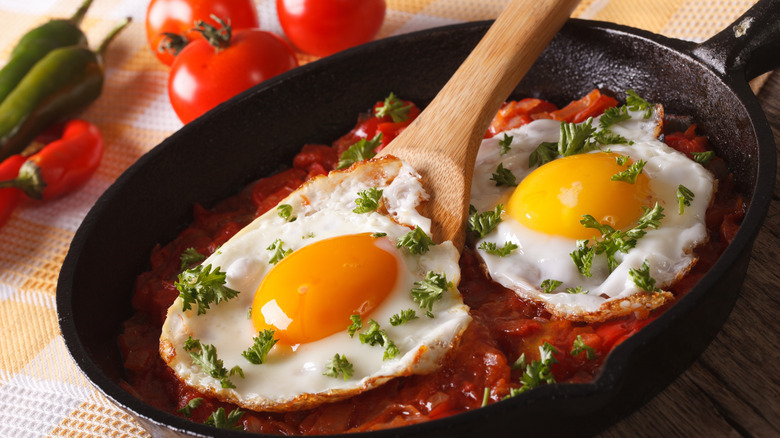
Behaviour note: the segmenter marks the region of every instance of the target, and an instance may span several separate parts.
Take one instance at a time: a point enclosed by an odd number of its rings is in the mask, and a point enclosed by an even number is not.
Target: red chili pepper
[[[21,201],[23,192],[16,188],[4,188],[0,190],[0,227],[2,227],[8,219],[13,211]],[[18,173],[21,166],[26,160],[26,158],[17,154],[10,157],[0,163],[0,180],[4,180],[14,178]]]
[[[48,144],[38,152],[27,159],[18,170],[18,176],[3,177],[0,183],[0,189],[14,187],[22,190],[29,196],[36,199],[51,199],[62,195],[71,191],[85,183],[97,169],[102,158],[103,150],[103,140],[99,130],[96,126],[83,120],[75,119],[65,123],[61,138]]]

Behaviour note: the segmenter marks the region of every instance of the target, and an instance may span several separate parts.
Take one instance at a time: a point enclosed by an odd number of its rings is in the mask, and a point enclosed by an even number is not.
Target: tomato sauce
[[[460,290],[473,318],[460,343],[437,371],[429,375],[396,378],[377,388],[343,401],[308,410],[285,413],[244,412],[239,424],[247,431],[275,434],[321,434],[372,430],[396,427],[444,417],[482,406],[487,390],[489,403],[498,401],[520,386],[521,369],[513,369],[512,365],[523,353],[528,361],[539,360],[539,347],[546,342],[557,349],[551,370],[556,382],[588,382],[597,377],[603,360],[615,346],[652,321],[673,303],[644,315],[626,317],[595,324],[572,322],[554,318],[538,304],[520,298],[512,291],[492,281],[484,272],[472,245],[467,244],[460,261],[461,275]],[[150,270],[139,275],[132,304],[137,313],[124,323],[124,331],[118,338],[127,374],[123,387],[138,398],[158,408],[175,414],[194,398],[203,398],[203,403],[191,412],[191,421],[203,422],[221,406],[229,413],[237,407],[204,395],[180,382],[158,354],[158,342],[167,309],[178,295],[174,283],[180,270],[180,254],[190,247],[203,254],[210,254],[248,223],[271,208],[305,181],[334,169],[342,152],[361,138],[373,139],[379,132],[383,134],[382,148],[419,114],[419,109],[408,101],[411,107],[409,120],[396,123],[387,116],[361,115],[355,128],[331,145],[306,145],[294,159],[292,168],[261,180],[209,210],[195,205],[193,223],[169,244],[154,248],[150,257]],[[733,237],[741,221],[745,207],[743,199],[734,189],[733,179],[722,160],[716,158],[706,165],[717,177],[719,189],[707,214],[710,241],[694,250],[699,260],[686,277],[670,288],[677,298],[685,294],[711,267]],[[579,120],[599,114],[618,102],[595,91],[559,110],[553,104],[533,98],[505,104],[492,123],[486,138],[539,118]],[[683,132],[664,133],[667,144],[687,154],[708,150],[706,138],[696,135],[693,125]],[[573,345],[578,336],[593,349],[591,358],[585,351],[574,354]]]

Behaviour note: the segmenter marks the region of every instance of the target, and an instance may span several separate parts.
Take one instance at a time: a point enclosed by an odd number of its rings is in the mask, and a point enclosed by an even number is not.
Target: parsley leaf
[[[411,103],[406,103],[396,97],[392,91],[384,101],[382,106],[375,109],[375,114],[377,118],[381,118],[385,116],[390,116],[395,123],[402,122],[408,120]]]
[[[411,254],[424,254],[428,252],[431,245],[435,245],[432,239],[417,225],[415,229],[400,237],[397,243],[397,247],[399,248],[403,247],[408,249]]]
[[[360,314],[354,314],[350,316],[350,320],[353,322],[348,326],[348,332],[350,336],[350,337],[354,337],[355,332],[356,332],[362,328],[362,322]]]
[[[390,319],[390,324],[393,326],[397,326],[409,321],[413,319],[417,319],[418,318],[415,311],[412,309],[407,309],[391,316]]]
[[[637,287],[648,293],[658,292],[662,290],[656,287],[656,280],[650,276],[650,269],[646,259],[638,270],[633,268],[629,269],[629,274]]]
[[[575,288],[566,288],[566,292],[570,294],[587,294],[590,292],[587,290],[583,290],[582,286],[578,286]]]
[[[481,238],[485,237],[488,234],[502,221],[501,215],[503,212],[503,204],[497,204],[493,211],[488,211],[481,213],[476,213],[469,218],[469,229],[477,234]]]
[[[288,204],[282,204],[277,207],[277,212],[278,216],[286,220],[287,222],[291,222],[296,221],[297,217],[292,215],[293,207]]]
[[[540,166],[556,159],[558,155],[558,143],[554,142],[542,142],[529,156],[529,163],[528,167],[531,168],[535,166]]]
[[[182,270],[189,266],[194,264],[199,263],[206,259],[206,256],[201,254],[194,248],[191,247],[184,250],[180,256],[180,262],[181,260],[180,268]]]
[[[626,105],[630,111],[645,111],[644,116],[646,119],[651,117],[652,113],[653,106],[647,101],[641,97],[632,89],[628,89],[626,92]]]
[[[245,413],[237,408],[232,411],[226,416],[224,407],[220,407],[210,415],[204,424],[213,426],[217,428],[233,430],[243,430],[243,427],[237,423]]]
[[[616,174],[611,177],[611,181],[619,181],[626,182],[631,184],[635,183],[638,176],[642,171],[646,163],[644,160],[640,160],[632,164],[627,169]]]
[[[576,356],[585,351],[587,360],[593,360],[596,356],[594,348],[586,344],[585,343],[582,338],[582,335],[578,335],[573,344],[573,348],[571,351],[571,356]]]
[[[285,250],[283,247],[284,243],[282,240],[277,238],[270,246],[265,249],[274,252],[269,260],[269,264],[274,264],[274,265],[280,261],[285,257],[292,253],[292,249]]]
[[[326,366],[326,370],[322,375],[337,378],[342,375],[345,382],[353,375],[353,366],[344,355],[339,355],[338,353],[334,355],[333,359],[329,360]]]
[[[501,257],[505,257],[518,248],[518,245],[510,241],[505,242],[504,247],[498,248],[496,242],[491,242],[483,241],[478,248],[484,251],[489,254],[494,255]]]
[[[336,169],[343,169],[355,163],[372,158],[377,154],[373,151],[382,143],[382,133],[380,133],[370,140],[364,138],[352,145],[345,151],[341,155],[337,164]]]
[[[517,186],[516,176],[510,170],[503,167],[503,163],[499,163],[495,173],[493,173],[490,179],[496,182],[496,186]]]
[[[549,384],[557,382],[551,372],[551,365],[559,362],[554,355],[558,353],[557,349],[546,341],[539,347],[540,359],[527,364],[523,353],[514,366],[525,369],[519,381],[522,385],[519,389],[510,391],[508,398],[538,387],[545,383]]]
[[[577,247],[570,255],[579,272],[586,277],[592,277],[591,269],[593,260],[596,253],[596,248],[588,246],[588,240],[577,240]]]
[[[387,236],[387,233],[383,232],[376,232],[370,235],[372,236],[370,237],[379,238]]]
[[[381,196],[382,198],[383,191],[376,188],[375,186],[366,190],[357,192],[358,198],[354,200],[357,207],[352,212],[359,214],[365,213],[377,210]]]
[[[689,189],[682,185],[679,185],[677,189],[676,196],[679,203],[679,207],[678,212],[681,216],[683,214],[685,206],[690,206],[692,201],[695,196],[693,192]]]
[[[222,388],[235,388],[235,385],[229,380],[229,376],[237,373],[242,374],[239,367],[235,367],[230,372],[225,368],[222,360],[218,359],[216,349],[213,345],[207,344],[201,344],[199,340],[194,339],[190,336],[184,345],[184,348],[190,355],[194,364],[201,368],[205,373],[214,378],[219,380]]]
[[[203,401],[203,397],[197,397],[192,399],[183,407],[176,411],[188,418],[192,416],[192,411],[201,405]]]
[[[617,157],[616,158],[616,163],[621,166],[625,166],[630,157],[625,155],[621,155]]]
[[[602,129],[593,135],[593,139],[597,142],[603,145],[620,144],[633,144],[633,142],[618,134],[613,133],[610,129]]]
[[[422,281],[413,283],[416,287],[411,290],[411,294],[413,301],[419,305],[421,309],[427,309],[426,315],[432,318],[433,314],[431,313],[434,302],[438,300],[442,297],[443,293],[453,287],[452,283],[448,282],[445,274],[434,273],[433,271],[428,271],[426,276]]]
[[[499,140],[498,144],[500,148],[500,155],[504,155],[510,151],[512,142],[513,140],[513,136],[510,136],[505,133],[503,139]]]
[[[562,284],[562,281],[551,279],[547,279],[543,280],[540,286],[541,290],[545,293],[552,293],[556,288]]]
[[[700,152],[694,152],[692,153],[694,161],[703,165],[708,164],[711,160],[715,158],[715,152],[711,150],[710,151]]]
[[[385,347],[383,358],[385,360],[393,358],[400,354],[400,351],[391,339],[390,340],[385,331],[381,329],[378,323],[374,319],[369,319],[369,328],[363,333],[359,334],[360,343],[368,344],[372,346],[379,345]]]
[[[602,115],[599,120],[599,124],[603,131],[610,126],[623,121],[631,119],[631,117],[626,106],[622,106],[618,107],[611,107],[606,109]]]
[[[578,124],[565,122],[561,124],[560,132],[560,136],[558,144],[558,155],[565,157],[587,152],[595,148],[589,141],[590,137],[594,134],[596,130],[592,125],[592,118],[588,118],[585,122]]]
[[[198,308],[198,315],[206,313],[212,303],[217,304],[235,297],[240,292],[225,286],[226,280],[226,274],[217,267],[211,272],[211,265],[206,266],[197,266],[191,269],[184,271],[178,275],[178,279],[174,284],[182,300],[182,310],[186,311],[191,309],[192,304],[197,304]]]
[[[597,229],[601,234],[601,240],[595,240],[591,246],[588,241],[577,241],[577,249],[570,254],[575,264],[584,276],[589,277],[593,256],[605,254],[610,272],[614,270],[618,264],[614,254],[621,252],[625,253],[636,246],[638,240],[645,235],[647,228],[659,228],[661,219],[665,216],[662,208],[657,202],[652,209],[642,205],[643,215],[639,218],[637,226],[625,231],[615,230],[607,224],[600,224],[590,215],[584,215],[580,222],[587,228]]]
[[[278,340],[274,338],[275,331],[266,329],[253,338],[253,345],[243,352],[242,354],[250,363],[259,365],[264,363],[268,353]]]

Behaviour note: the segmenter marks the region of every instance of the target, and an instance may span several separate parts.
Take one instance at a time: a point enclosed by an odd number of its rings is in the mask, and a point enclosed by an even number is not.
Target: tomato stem
[[[232,29],[229,23],[227,23],[222,19],[212,14],[211,18],[217,22],[221,27],[217,28],[217,27],[201,20],[196,21],[195,26],[197,26],[191,30],[201,33],[208,43],[218,52],[228,47],[232,36]]]
[[[158,44],[157,51],[161,53],[167,52],[176,57],[178,54],[189,42],[188,38],[184,35],[170,32],[163,32],[163,37]]]

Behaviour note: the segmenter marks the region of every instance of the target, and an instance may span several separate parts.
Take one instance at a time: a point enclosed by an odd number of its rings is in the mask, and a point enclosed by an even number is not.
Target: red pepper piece
[[[21,201],[23,193],[21,190],[12,187],[10,188],[4,188],[0,189],[0,227],[2,227],[8,219],[13,211]],[[0,163],[0,180],[4,180],[13,178],[18,174],[19,169],[26,160],[26,158],[18,154],[10,157]]]
[[[52,199],[70,192],[82,185],[93,175],[100,163],[103,152],[103,138],[96,126],[83,120],[75,119],[64,124],[62,137],[58,140],[52,142],[26,160],[19,169],[16,178],[10,179],[2,178],[0,188],[13,187],[20,189],[29,196],[35,199]]]

